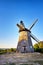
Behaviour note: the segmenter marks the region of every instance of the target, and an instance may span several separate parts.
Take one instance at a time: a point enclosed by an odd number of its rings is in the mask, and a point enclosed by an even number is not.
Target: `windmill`
[[[18,28],[19,26],[19,38],[17,48],[17,52],[26,53],[30,52],[34,52],[34,51],[31,38],[33,38],[36,42],[40,42],[39,41],[31,32],[31,30],[35,24],[38,20],[37,18],[32,24],[29,29],[26,28],[23,22],[24,21],[20,21],[20,24],[17,24]]]

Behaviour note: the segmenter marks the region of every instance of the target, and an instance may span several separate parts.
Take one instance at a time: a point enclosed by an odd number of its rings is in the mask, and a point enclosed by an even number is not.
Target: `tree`
[[[37,43],[35,44],[34,45],[34,51],[37,52],[38,52],[39,47]]]
[[[38,43],[39,47],[39,48],[43,48],[43,41],[41,41]]]
[[[34,48],[37,48],[35,49],[39,48],[38,44],[36,44],[38,43],[34,44]]]
[[[35,44],[34,44],[33,48],[34,46],[34,50],[35,52],[39,52],[43,53],[43,41],[41,41],[39,42]]]

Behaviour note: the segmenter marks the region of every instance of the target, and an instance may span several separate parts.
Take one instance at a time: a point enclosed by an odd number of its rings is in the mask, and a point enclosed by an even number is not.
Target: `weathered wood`
[[[32,47],[32,42],[30,37],[30,33],[26,31],[21,31],[23,32],[20,32],[18,43],[17,48],[18,53],[19,52],[26,53],[30,52],[34,52],[33,45]]]

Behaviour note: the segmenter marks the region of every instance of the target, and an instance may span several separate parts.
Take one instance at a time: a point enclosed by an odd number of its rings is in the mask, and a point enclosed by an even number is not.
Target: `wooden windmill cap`
[[[18,32],[27,31],[31,33],[31,31],[26,28],[22,30],[18,30],[20,31]]]

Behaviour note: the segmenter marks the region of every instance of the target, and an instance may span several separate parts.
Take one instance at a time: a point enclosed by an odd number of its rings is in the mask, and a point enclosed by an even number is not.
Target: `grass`
[[[32,63],[35,63],[35,64],[36,65],[36,63],[37,63],[41,65],[43,65],[43,61],[35,61]],[[5,63],[7,64],[2,64],[5,65],[16,65],[16,63]],[[33,64],[25,63],[23,63],[21,64],[18,65],[33,65]]]
[[[43,61],[35,61],[35,63],[40,63],[38,64],[43,65]]]
[[[17,65],[14,63],[9,63],[9,65]]]
[[[29,65],[27,64],[19,64],[22,65]]]
[[[11,63],[7,64],[8,63],[2,65],[17,65],[15,63]],[[34,65],[32,64],[19,64],[22,65]]]
[[[5,63],[7,64],[2,64],[5,65],[17,65],[14,63]]]
[[[34,65],[32,64],[19,64],[22,65]]]

